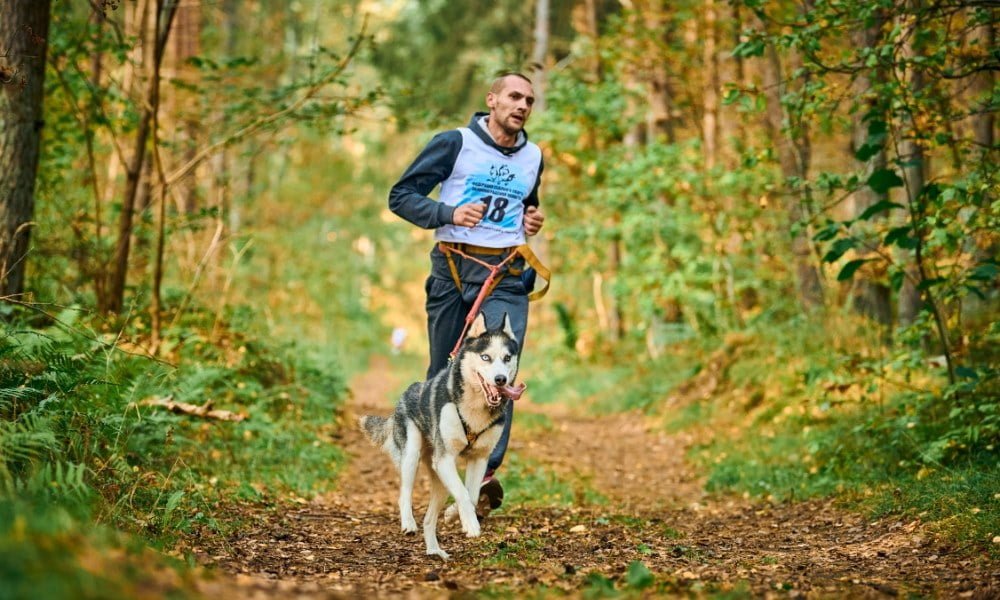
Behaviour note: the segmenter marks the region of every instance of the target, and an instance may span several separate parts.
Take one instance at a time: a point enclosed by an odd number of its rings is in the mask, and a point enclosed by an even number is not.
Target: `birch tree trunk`
[[[719,88],[720,84],[719,67],[717,52],[717,42],[718,36],[715,0],[704,0],[703,62],[704,73],[703,92],[703,116],[702,123],[703,151],[706,170],[711,170],[716,164],[717,159],[719,107]]]
[[[535,9],[534,43],[531,60],[535,70],[533,74],[533,86],[536,98],[534,110],[540,112],[545,110],[545,95],[547,79],[547,63],[550,23],[550,0],[536,0]]]
[[[4,55],[0,60],[0,297],[23,295],[25,282],[25,262],[27,258],[34,210],[34,190],[40,152],[40,143],[43,124],[42,115],[43,90],[51,6],[49,0],[7,0],[0,16],[0,42]]]

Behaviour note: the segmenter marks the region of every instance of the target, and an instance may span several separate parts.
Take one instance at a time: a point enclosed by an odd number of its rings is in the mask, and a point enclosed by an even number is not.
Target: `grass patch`
[[[994,453],[985,452],[967,456],[961,462],[928,464],[921,460],[920,445],[911,440],[894,442],[862,415],[850,415],[821,426],[803,424],[797,420],[791,420],[768,436],[745,436],[737,438],[721,438],[695,452],[694,457],[710,471],[707,488],[711,491],[731,490],[780,501],[837,495],[850,505],[862,509],[877,518],[889,515],[918,516],[958,542],[986,549],[998,557],[1000,553],[991,541],[1000,529],[1000,469]]]
[[[640,410],[650,414],[655,413],[663,401],[681,384],[702,369],[698,354],[685,347],[651,361],[617,361],[609,364],[585,359],[558,349],[548,357],[550,367],[546,368],[544,377],[527,376],[532,401],[543,404],[557,402],[570,406],[585,406],[594,414],[607,414],[631,410]],[[630,355],[628,351],[622,350],[624,356]]]
[[[550,506],[568,507],[574,503],[576,492],[572,486],[541,466],[537,462],[524,459],[509,451],[502,469],[502,479],[506,492],[504,506],[513,505],[529,507]]]
[[[554,426],[551,419],[548,415],[521,410],[515,413],[514,424],[518,429],[522,429],[528,431],[540,432],[553,430]]]
[[[521,458],[516,453],[508,452],[504,465],[498,475],[503,482],[506,492],[504,506],[545,507],[567,507],[575,505],[603,505],[608,503],[607,498],[594,489],[585,478],[577,478],[572,482],[566,481],[542,466],[536,461]]]
[[[616,390],[622,389],[622,382],[628,378],[631,370],[631,366],[615,366],[611,367],[591,364],[565,352],[555,352],[552,356],[548,356],[549,365],[544,372],[544,377],[537,375],[527,366],[522,368],[521,379],[528,384],[532,401],[542,404],[559,402],[571,406],[587,403],[596,397],[603,397],[614,394]]]
[[[7,599],[63,598],[106,599],[148,597],[151,590],[157,590],[157,597],[172,598],[197,598],[193,579],[177,561],[148,549],[141,539],[104,527],[87,524],[60,507],[7,498],[0,501],[0,597]]]
[[[523,537],[516,540],[503,540],[498,543],[494,552],[481,563],[486,566],[499,567],[512,569],[517,568],[522,564],[536,564],[543,559],[545,545],[544,541],[529,537]]]
[[[612,523],[618,524],[637,532],[655,532],[660,538],[674,540],[681,539],[685,536],[676,530],[663,523],[662,520],[657,518],[649,519],[627,514],[612,514],[599,516],[596,520],[597,524],[606,525]]]

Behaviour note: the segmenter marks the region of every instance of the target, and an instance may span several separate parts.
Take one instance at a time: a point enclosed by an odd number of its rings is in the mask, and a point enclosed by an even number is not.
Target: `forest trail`
[[[255,526],[239,532],[209,554],[219,576],[200,585],[208,597],[237,596],[245,598],[324,598],[386,596],[426,597],[465,596],[488,589],[515,596],[532,595],[542,586],[574,595],[613,581],[618,589],[643,585],[642,569],[629,573],[629,565],[639,560],[655,575],[657,595],[880,598],[912,595],[957,598],[994,598],[1000,596],[1000,570],[985,560],[976,560],[926,531],[917,520],[885,519],[873,523],[821,500],[778,505],[705,495],[699,476],[685,460],[686,448],[698,441],[686,435],[668,434],[637,412],[600,417],[579,414],[564,406],[531,404],[530,393],[519,404],[520,421],[544,425],[514,426],[510,452],[567,482],[579,484],[574,502],[545,504],[509,491],[504,507],[485,520],[482,538],[466,539],[456,524],[445,524],[440,532],[441,546],[453,556],[448,564],[425,556],[422,535],[401,535],[396,504],[398,478],[387,457],[371,446],[352,424],[357,414],[388,414],[392,395],[403,387],[409,375],[393,373],[388,358],[375,358],[367,372],[352,381],[352,397],[343,411],[340,443],[351,458],[334,492],[291,511],[254,515]],[[428,494],[423,471],[415,493],[415,512],[420,523]]]

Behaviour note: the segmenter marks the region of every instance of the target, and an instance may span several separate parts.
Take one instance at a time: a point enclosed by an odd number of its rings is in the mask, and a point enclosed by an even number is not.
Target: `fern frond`
[[[58,452],[60,445],[49,421],[29,412],[23,415],[17,421],[0,421],[0,463],[6,463],[9,468],[13,463],[34,460]]]
[[[92,491],[85,479],[88,470],[84,465],[63,461],[45,462],[27,477],[15,482],[15,489],[19,494],[29,496],[42,496],[52,498],[59,497],[77,499],[82,499],[88,496]]]

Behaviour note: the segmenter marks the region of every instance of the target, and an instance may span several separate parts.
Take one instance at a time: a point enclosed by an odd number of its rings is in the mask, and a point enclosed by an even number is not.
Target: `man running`
[[[542,228],[545,217],[539,206],[538,191],[543,165],[541,150],[528,139],[524,126],[531,113],[535,98],[531,80],[519,73],[508,73],[494,80],[485,98],[489,112],[476,112],[466,127],[437,134],[416,158],[389,192],[389,208],[397,215],[422,228],[435,230],[436,243],[430,254],[431,270],[425,285],[430,353],[428,379],[447,365],[449,354],[462,332],[466,318],[490,271],[473,260],[463,260],[452,248],[495,266]],[[504,267],[503,276],[480,306],[489,327],[499,327],[506,313],[519,344],[523,349],[528,313],[528,295],[533,282],[521,256]],[[503,489],[493,473],[501,466],[508,444],[514,403],[506,402],[503,434],[490,457],[477,508],[483,517],[502,503]],[[427,195],[440,184],[439,202],[431,199]]]

